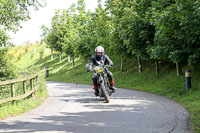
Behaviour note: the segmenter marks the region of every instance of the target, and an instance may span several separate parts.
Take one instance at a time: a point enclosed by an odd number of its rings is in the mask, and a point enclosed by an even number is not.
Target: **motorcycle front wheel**
[[[103,81],[101,84],[101,90],[103,94],[104,98],[107,104],[108,102],[109,104],[109,96],[107,92]]]

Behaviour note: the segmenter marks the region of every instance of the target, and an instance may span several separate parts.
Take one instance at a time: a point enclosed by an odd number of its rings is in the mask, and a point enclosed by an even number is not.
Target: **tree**
[[[83,21],[78,25],[83,25],[81,32],[79,32],[79,37],[80,37],[79,41],[77,45],[77,53],[86,60],[91,57],[94,53],[94,49],[99,45],[103,45],[102,46],[109,50],[105,52],[109,52],[110,46],[110,32],[111,28],[110,17],[108,14],[108,12],[103,9],[102,6],[101,1],[99,0],[98,3],[99,1],[98,7],[97,7],[95,12],[93,13],[89,11],[90,12],[85,13],[85,15],[79,16],[78,20],[79,20]],[[81,23],[85,23],[86,24],[81,24]],[[83,12],[85,11],[81,11],[79,12]],[[79,13],[82,14],[84,13]],[[77,23],[79,23],[78,21]]]
[[[177,65],[177,75],[180,75],[180,64],[184,64],[184,62],[188,62],[188,64],[195,64],[200,62],[199,33],[199,18],[200,12],[199,7],[200,3],[196,0],[188,1],[190,0],[181,0],[177,1],[173,0],[134,0],[136,1],[128,0],[106,0],[106,9],[102,8],[101,0],[97,0],[99,4],[95,11],[96,12],[85,11],[85,5],[84,0],[79,0],[77,4],[73,4],[70,8],[61,12],[57,11],[52,21],[52,27],[48,36],[46,37],[54,49],[61,51],[64,49],[65,53],[72,56],[73,59],[75,55],[87,60],[93,53],[94,48],[98,45],[101,45],[106,48],[106,52],[112,55],[121,55],[121,72],[123,69],[124,59],[132,56],[137,58],[138,62],[138,69],[140,73],[142,70],[142,60],[154,60],[156,63],[156,73],[158,76],[159,70],[159,61],[171,61]]]
[[[150,55],[154,58],[156,57],[157,59],[162,58],[166,58],[176,64],[177,71],[177,75],[179,76],[181,72],[180,64],[184,64],[189,61],[189,64],[194,64],[199,62],[199,53],[198,55],[199,49],[199,31],[197,30],[199,27],[198,22],[199,24],[199,8],[198,10],[199,5],[199,1],[195,0],[191,1],[187,0],[181,0],[179,1],[174,1],[170,3],[168,2],[167,1],[165,5],[169,5],[168,6],[161,8],[163,3],[160,1],[154,3],[154,8],[152,12],[153,12],[152,23],[154,23],[156,30],[155,39],[154,37],[155,44],[151,49]],[[160,53],[164,51],[165,55]]]
[[[6,28],[8,30],[12,30],[16,31],[21,25],[20,25],[22,21],[27,21],[30,17],[30,12],[28,8],[28,7],[32,7],[37,10],[40,6],[41,7],[45,6],[45,0],[1,0],[0,3],[0,26]]]
[[[51,30],[45,26],[43,24],[41,27],[42,33],[41,38],[42,36],[41,42],[43,43],[44,41],[51,50],[51,60],[53,60],[53,47],[54,43],[51,42],[54,40],[51,40],[52,35],[51,37],[50,33],[51,35]]]
[[[150,12],[151,5],[152,1],[148,0],[137,0],[133,1],[129,0],[107,0],[107,5],[109,10],[111,14],[113,14],[116,19],[117,24],[116,22],[117,28],[118,26],[117,31],[121,40],[119,45],[122,45],[121,47],[125,50],[127,49],[126,53],[136,56],[138,60],[138,69],[140,73],[142,71],[142,67],[141,60],[144,59],[149,59],[146,49],[149,45],[153,45],[154,41],[153,39],[154,37],[155,29],[153,25],[151,25],[149,19],[151,15]],[[125,49],[124,46],[122,46],[125,45]]]
[[[8,35],[7,36],[6,31],[12,31],[16,32],[21,25],[20,25],[22,21],[26,21],[30,18],[29,14],[29,10],[28,7],[32,7],[36,9],[45,5],[45,4],[44,0],[0,0],[0,80],[4,80],[13,78],[14,77],[13,70],[12,71],[10,64],[9,66],[8,60],[6,56],[7,55],[7,51],[6,47],[7,47],[10,45],[9,40],[10,39]]]
[[[9,39],[10,39],[8,35],[7,35],[5,30],[1,29],[0,30],[0,47],[3,47],[1,46],[5,47],[9,45]]]

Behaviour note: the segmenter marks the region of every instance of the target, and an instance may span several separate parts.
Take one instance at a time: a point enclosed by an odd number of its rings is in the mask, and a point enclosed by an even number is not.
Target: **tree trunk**
[[[120,69],[122,73],[123,71],[124,58],[125,57],[121,56],[121,68]]]
[[[70,54],[68,57],[68,65],[70,62]]]
[[[177,75],[178,76],[182,75],[181,74],[181,67],[179,63],[177,61],[176,63]]]
[[[156,76],[158,76],[159,72],[159,62],[160,61],[156,60]]]
[[[138,57],[138,69],[140,74],[142,71],[142,63],[141,65],[142,62],[141,57]]]
[[[53,49],[51,49],[51,60],[53,60]]]
[[[59,55],[60,63],[62,60],[62,52],[60,52]]]
[[[74,56],[72,56],[72,66],[74,70],[75,68]]]

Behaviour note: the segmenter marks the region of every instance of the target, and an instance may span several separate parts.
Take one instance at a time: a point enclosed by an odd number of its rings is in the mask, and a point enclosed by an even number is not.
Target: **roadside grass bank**
[[[40,72],[40,75],[38,79],[38,86],[39,88],[35,94],[34,98],[33,96],[32,98],[31,96],[26,99],[25,99],[18,101],[14,104],[11,102],[3,104],[0,105],[0,119],[4,119],[22,114],[23,113],[31,110],[37,107],[42,104],[47,97],[48,96],[46,88],[46,82],[44,78],[44,71],[40,71],[40,69],[32,65],[32,63],[36,62],[40,57],[40,51],[41,49],[44,50],[46,46],[37,44],[38,45],[32,45],[28,46],[28,45],[21,47],[19,46],[12,48],[9,49],[9,53],[10,59],[13,65],[15,70],[16,78],[20,78],[24,77]],[[23,89],[19,89],[19,87],[23,85],[19,84],[15,87],[17,93],[22,93]],[[10,91],[5,91],[7,92],[0,93],[1,96],[2,94],[2,97],[6,96],[10,96]],[[2,91],[0,88],[0,92]]]
[[[30,96],[26,99],[25,99],[18,101],[14,104],[12,104],[12,102],[7,103],[0,105],[0,119],[4,119],[15,116],[19,115],[23,113],[31,110],[37,107],[42,104],[47,97],[46,83],[45,82],[44,78],[40,76],[38,80],[39,82],[39,86],[38,86],[39,88],[35,94],[35,96],[33,97]]]

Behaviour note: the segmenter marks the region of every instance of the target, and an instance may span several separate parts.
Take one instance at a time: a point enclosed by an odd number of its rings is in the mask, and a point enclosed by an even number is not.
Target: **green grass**
[[[31,110],[37,107],[42,104],[45,99],[46,99],[47,95],[46,84],[45,85],[43,81],[39,83],[41,84],[40,85],[38,90],[33,98],[30,97],[24,100],[17,101],[15,104],[12,104],[12,102],[6,103],[0,106],[0,119],[10,118],[8,117],[10,117],[19,115],[23,113]]]
[[[120,58],[111,58],[113,59],[115,66],[109,70],[113,72],[115,80],[116,86],[117,87],[131,89],[153,93],[167,97],[175,100],[184,106],[189,112],[191,117],[190,121],[191,129],[196,133],[200,133],[200,77],[200,73],[199,66],[193,67],[187,67],[183,68],[183,72],[188,69],[192,70],[192,87],[186,95],[185,91],[185,80],[184,75],[177,77],[176,74],[175,65],[170,64],[166,63],[161,64],[161,71],[158,77],[155,74],[155,65],[151,65],[154,63],[145,63],[145,68],[143,72],[139,74],[137,70],[137,61],[134,59],[130,59],[126,60],[125,65],[125,71],[121,73],[119,70],[120,66]],[[39,69],[44,72],[47,65],[49,68],[49,77],[47,80],[53,81],[66,82],[88,84],[92,84],[92,73],[86,73],[85,63],[79,59],[76,59],[75,64],[76,66],[74,70],[73,70],[71,62],[68,64],[66,55],[63,55],[63,60],[59,63],[59,54],[54,52],[54,58],[52,61],[50,58],[50,50],[46,50],[43,58],[39,60],[39,53],[34,54],[33,60],[30,60],[31,54],[32,53],[28,53],[22,56],[22,60],[16,62],[16,66],[20,66],[22,68],[26,68],[31,69],[35,68]],[[44,49],[44,45],[39,46],[34,46],[35,48],[40,49]],[[22,63],[27,61],[30,61],[26,64]]]
[[[36,62],[39,58],[40,57],[39,52],[39,50],[43,49],[44,51],[45,47],[44,45],[32,45],[34,46],[29,46],[27,51],[25,51],[24,47],[18,47],[10,48],[9,51],[10,57],[14,67],[15,67],[15,71],[17,78],[28,76],[37,72],[41,70],[32,64],[32,63]],[[39,88],[34,97],[29,97],[29,98],[18,101],[13,105],[12,102],[7,103],[3,104],[0,105],[0,119],[3,119],[18,115],[28,111],[41,105],[48,95],[47,93],[45,80],[43,71],[40,72],[42,73],[39,77]],[[10,86],[1,86],[0,89],[0,99],[8,98],[11,95],[9,89],[10,91]],[[21,95],[23,94],[22,83],[17,83],[16,85],[15,83],[15,87],[16,97],[17,95]],[[27,82],[27,91],[31,90],[30,89],[30,82]],[[34,51],[34,56],[30,57],[33,53],[33,49],[36,49],[35,53]],[[21,54],[20,60],[19,58],[18,58],[20,55]]]

